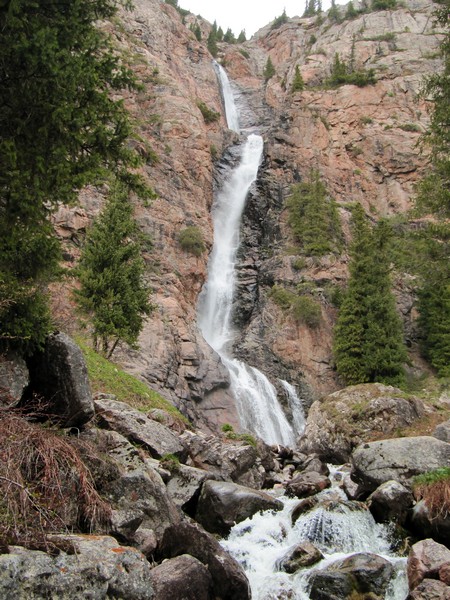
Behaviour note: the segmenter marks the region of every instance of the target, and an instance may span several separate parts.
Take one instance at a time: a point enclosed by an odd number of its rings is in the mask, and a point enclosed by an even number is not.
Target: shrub
[[[276,29],[280,27],[288,21],[288,16],[287,18],[286,10],[283,10],[283,13],[272,22],[271,29],[272,30]]]
[[[419,126],[417,124],[413,123],[407,123],[399,125],[399,128],[407,132],[420,132],[421,130]]]
[[[178,238],[179,243],[183,250],[198,257],[205,251],[205,247],[203,239],[201,232],[198,227],[194,226],[190,226],[180,231]]]
[[[268,58],[265,66],[263,72],[264,79],[266,82],[272,78],[275,74],[276,73],[275,68],[270,57],[270,55]]]
[[[291,91],[294,92],[300,91],[304,90],[305,85],[304,82],[300,69],[298,65],[297,66],[296,64],[294,77],[292,83]]]
[[[371,7],[373,11],[391,10],[396,8],[397,4],[397,0],[372,0]]]
[[[199,101],[198,100],[197,105],[204,119],[205,123],[209,124],[218,121],[220,118],[220,113],[215,111],[207,106],[203,101]]]
[[[293,302],[294,294],[290,292],[283,287],[278,285],[274,285],[270,290],[269,295],[275,303],[283,309],[286,310],[290,308]]]
[[[235,431],[232,425],[228,423],[225,423],[221,428],[222,432],[226,433]]]
[[[180,467],[180,462],[178,457],[171,453],[167,453],[162,456],[160,460],[161,467],[171,472],[171,473],[175,473],[179,471]]]
[[[296,321],[307,325],[308,327],[315,328],[320,324],[321,316],[321,309],[319,303],[317,302],[309,296],[305,295],[295,298],[292,308],[292,313]]]
[[[418,476],[413,479],[412,484],[414,495],[417,500],[423,499],[428,509],[431,520],[437,517],[442,517],[446,518],[450,513],[450,467],[443,467]]]
[[[249,59],[250,57],[250,56],[249,52],[244,49],[240,49],[239,51],[242,56],[244,56],[244,58]]]

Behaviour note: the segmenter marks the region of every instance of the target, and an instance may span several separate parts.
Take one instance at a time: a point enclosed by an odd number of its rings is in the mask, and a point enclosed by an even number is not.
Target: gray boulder
[[[25,390],[29,383],[29,373],[28,368],[23,358],[12,353],[4,355],[0,355],[0,404],[9,407],[15,407],[20,401]]]
[[[450,443],[450,419],[438,425],[435,429],[433,433],[433,436],[440,440],[445,442]]]
[[[0,597],[4,600],[41,600],[45,598],[56,598],[60,600],[79,600],[84,597],[99,600],[110,598],[125,598],[129,600],[152,600],[156,598],[154,591],[150,565],[143,555],[135,549],[119,545],[115,539],[107,536],[66,535],[53,537],[53,543],[73,548],[69,553],[62,551],[55,557],[43,552],[28,550],[18,547],[10,547],[10,553],[0,555]]]
[[[445,546],[430,539],[420,541],[412,546],[411,550],[408,557],[407,566],[408,583],[410,590],[414,589],[425,579],[438,579],[440,569],[446,564],[450,562],[450,550]]]
[[[189,504],[195,503],[200,493],[201,488],[205,481],[215,478],[215,475],[206,471],[180,464],[177,469],[171,474],[166,486],[170,497],[175,505],[182,509],[189,509]]]
[[[441,510],[437,515],[431,515],[426,503],[423,499],[416,503],[410,515],[410,520],[409,527],[421,538],[425,538],[430,537],[441,543],[449,545],[450,537],[450,513],[446,510]]]
[[[401,428],[409,425],[424,414],[425,409],[421,400],[413,397],[407,399],[400,389],[378,383],[350,386],[329,395],[313,403],[308,413],[305,431],[299,443],[299,450],[307,454],[317,453],[324,461],[339,464],[347,462],[354,448],[373,437],[374,433],[390,434]]]
[[[43,396],[49,404],[48,409],[49,414],[57,416],[63,427],[81,426],[91,419],[94,413],[94,408],[85,360],[81,350],[73,340],[64,333],[58,332],[48,336],[43,352],[34,354],[30,367],[31,385],[34,392]]]
[[[394,521],[403,524],[407,516],[409,510],[412,506],[414,501],[412,491],[396,481],[389,481],[384,483],[380,486],[369,496],[368,501],[369,509],[377,522],[389,522]]]
[[[209,569],[213,582],[213,597],[221,598],[221,600],[250,600],[251,596],[249,584],[245,574],[240,565],[227,553],[221,547],[218,541],[198,524],[186,519],[179,524],[169,527],[165,532],[162,540],[158,548],[159,556],[168,558],[186,554],[193,556],[203,563]]]
[[[310,600],[349,600],[355,596],[372,593],[384,598],[388,584],[395,570],[389,561],[377,555],[369,553],[358,553],[328,565],[325,569],[314,571],[309,581],[311,587],[310,592]]]
[[[302,498],[313,495],[331,486],[331,482],[330,479],[324,475],[314,472],[307,472],[298,475],[289,482],[286,487],[286,495],[293,497],[294,496]]]
[[[95,399],[95,408],[100,425],[119,433],[133,443],[139,444],[146,448],[154,458],[160,458],[165,454],[173,454],[183,461],[187,458],[187,452],[179,437],[168,428],[144,414],[132,408],[128,404],[116,400],[113,396],[100,394]]]
[[[374,491],[380,484],[393,480],[404,483],[413,477],[420,474],[437,468],[450,466],[450,444],[428,436],[401,438],[383,440],[360,445],[351,456],[352,466],[352,478],[357,482],[367,491]]]
[[[221,535],[227,535],[234,524],[241,522],[260,511],[267,510],[280,510],[284,507],[280,501],[275,499],[267,493],[242,486],[231,482],[207,481],[203,486],[199,498],[195,518],[209,533],[217,533]]]
[[[156,594],[157,600],[214,600],[212,593],[212,578],[206,566],[201,562],[195,558],[189,555],[181,555],[181,556],[167,560],[152,569],[151,574]]]
[[[298,571],[299,569],[311,566],[323,559],[324,557],[318,548],[308,541],[304,541],[289,550],[282,558],[277,561],[276,566],[277,570],[292,574]]]

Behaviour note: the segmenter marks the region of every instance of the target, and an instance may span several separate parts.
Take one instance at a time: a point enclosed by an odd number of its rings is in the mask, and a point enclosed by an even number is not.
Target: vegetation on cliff
[[[29,353],[42,344],[51,325],[45,292],[46,284],[58,273],[59,247],[48,219],[52,209],[60,202],[67,203],[75,199],[79,190],[89,183],[98,183],[105,179],[105,172],[113,172],[130,187],[145,193],[141,179],[129,170],[139,164],[138,154],[126,144],[132,132],[131,121],[122,101],[112,98],[110,92],[123,89],[138,90],[135,78],[115,50],[108,35],[98,28],[99,20],[112,17],[119,6],[116,0],[89,1],[79,0],[68,3],[37,3],[30,0],[19,0],[0,11],[0,249],[0,318],[2,325],[0,340],[2,347],[13,345]]]

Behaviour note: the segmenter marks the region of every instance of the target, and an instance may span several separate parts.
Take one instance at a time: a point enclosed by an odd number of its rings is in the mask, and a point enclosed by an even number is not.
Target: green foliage
[[[198,42],[199,40],[199,43],[202,39],[202,35],[200,27],[198,23],[195,23],[195,25],[193,24],[190,25],[190,29],[194,34]]]
[[[296,185],[292,188],[292,193],[288,198],[286,204],[288,211],[288,220],[301,250],[306,256],[320,256],[332,252],[339,252],[342,244],[342,234],[340,221],[336,203],[328,194],[325,186],[321,180],[318,172],[314,171],[310,174],[309,180]]]
[[[203,237],[199,228],[195,226],[190,226],[180,231],[178,238],[179,243],[183,250],[194,255],[195,256],[199,257],[206,249],[204,244]]]
[[[207,42],[207,46],[209,51],[214,58],[216,58],[218,53],[218,48],[217,43],[218,37],[217,33],[217,29],[213,26],[208,36]]]
[[[74,293],[81,312],[92,320],[92,336],[95,349],[101,347],[104,355],[110,358],[119,341],[123,341],[134,347],[143,325],[143,316],[149,314],[153,308],[148,299],[149,291],[143,280],[144,268],[139,240],[139,231],[132,215],[132,207],[128,200],[126,188],[120,182],[113,185],[107,205],[88,233],[77,270],[80,286]]]
[[[334,333],[334,354],[337,371],[347,385],[370,382],[381,382],[398,385],[404,382],[403,364],[407,358],[406,350],[403,343],[400,319],[396,311],[394,298],[392,293],[389,268],[390,260],[387,250],[387,241],[391,233],[386,223],[381,221],[373,231],[368,223],[361,206],[357,205],[353,212],[353,239],[350,251],[350,277],[347,290],[342,303]]]
[[[235,431],[232,425],[228,423],[224,423],[221,428],[222,432],[226,433]]]
[[[244,58],[249,59],[250,57],[250,53],[244,49],[240,49],[239,51],[242,56],[244,56]]]
[[[306,0],[305,8],[304,12],[302,16],[304,18],[308,17],[312,17],[320,13],[322,9],[321,3],[320,0]]]
[[[350,1],[347,6],[347,9],[345,15],[345,19],[347,20],[351,20],[357,17],[358,16],[358,12],[355,8],[352,1]]]
[[[294,77],[292,83],[291,91],[294,92],[305,90],[304,89],[305,86],[304,81],[298,65],[296,65]]]
[[[223,37],[223,41],[230,44],[234,44],[236,43],[236,39],[231,29],[232,28],[228,28]]]
[[[331,22],[340,23],[342,20],[339,9],[336,5],[335,0],[331,0],[331,6],[328,12],[328,18]]]
[[[363,87],[367,85],[374,85],[376,81],[374,68],[367,71],[363,70],[355,70],[351,62],[347,65],[344,61],[341,60],[339,54],[336,52],[333,63],[330,76],[325,83],[330,86],[334,87],[347,84],[357,85],[359,87]]]
[[[413,490],[417,485],[427,485],[436,483],[445,480],[447,480],[450,485],[450,467],[441,467],[414,477],[412,481]]]
[[[263,72],[264,79],[266,82],[270,80],[276,73],[275,68],[273,64],[270,56],[269,56],[266,62]]]
[[[372,10],[375,11],[390,10],[394,10],[397,6],[397,1],[395,0],[372,0],[371,7]]]
[[[308,327],[315,328],[319,326],[321,319],[321,309],[319,304],[312,297],[305,295],[303,295],[296,298],[295,299],[292,306],[292,313],[295,320],[300,323],[305,323]]]
[[[169,402],[159,394],[131,375],[123,371],[119,366],[108,360],[90,347],[84,340],[77,338],[77,342],[83,352],[86,362],[91,387],[94,392],[110,393],[116,396],[119,401],[125,402],[134,408],[144,412],[148,412],[154,408],[163,410],[180,419],[187,422],[184,416]]]
[[[104,180],[106,171],[116,172],[117,176],[142,193],[149,193],[140,179],[129,170],[141,163],[138,154],[127,144],[133,128],[122,101],[112,99],[111,93],[124,88],[139,89],[135,78],[114,49],[110,38],[97,27],[97,21],[113,17],[117,9],[117,0],[77,0],[67,3],[43,3],[32,0],[15,0],[0,11],[0,304],[2,328],[0,344],[17,347],[28,353],[41,345],[51,325],[45,295],[46,285],[57,275],[59,256],[58,245],[49,222],[49,214],[61,201],[68,202],[75,200],[80,189],[87,184]]]
[[[271,289],[269,294],[273,301],[284,310],[290,309],[295,298],[295,294],[292,292],[279,285],[274,285]]]
[[[166,453],[161,457],[160,462],[160,466],[165,469],[173,473],[177,473],[180,469],[180,462],[179,458],[175,455],[171,453]]]
[[[284,24],[288,22],[288,19],[285,8],[282,14],[273,21],[271,25],[271,30],[274,30],[280,27]]]
[[[419,126],[417,124],[413,123],[406,123],[404,124],[400,124],[399,127],[401,129],[404,131],[411,132],[420,132],[421,130]]]
[[[243,43],[247,41],[245,30],[246,29],[242,30],[241,31],[237,39],[238,44],[239,43]]]
[[[209,124],[218,121],[220,118],[220,113],[210,108],[202,101],[197,101],[197,105],[204,119],[205,123]]]
[[[444,467],[423,474],[413,478],[412,485],[414,495],[417,501],[423,499],[432,519],[440,517],[447,518],[450,512],[450,467]]]

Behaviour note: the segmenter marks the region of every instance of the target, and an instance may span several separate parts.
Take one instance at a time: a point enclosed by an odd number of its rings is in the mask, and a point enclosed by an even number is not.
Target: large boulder
[[[267,510],[281,510],[284,506],[280,501],[275,499],[267,493],[242,486],[231,482],[207,481],[203,486],[199,498],[195,518],[208,532],[227,535],[233,526],[260,511]]]
[[[398,481],[404,483],[415,476],[434,469],[450,466],[450,444],[428,436],[389,439],[363,444],[354,451],[351,458],[352,464],[352,478],[359,483],[367,491],[372,492],[381,484],[391,480]]]
[[[286,493],[288,496],[302,498],[311,496],[331,486],[331,480],[326,476],[312,471],[300,474],[293,478],[286,486]]]
[[[430,537],[450,547],[450,513],[445,509],[441,510],[436,514],[431,514],[427,502],[423,499],[416,503],[410,514],[409,526],[419,538],[425,538]]]
[[[29,373],[28,368],[23,358],[13,353],[9,353],[5,355],[0,354],[0,406],[15,407],[20,401],[25,390],[29,384]]]
[[[261,463],[261,459],[256,448],[244,441],[232,440],[222,440],[217,437],[187,430],[180,436],[182,441],[188,448],[191,465],[214,474],[217,479],[235,482],[256,489],[261,489],[265,479],[265,470]]]
[[[354,448],[363,442],[373,439],[374,434],[380,433],[385,436],[393,433],[398,429],[409,425],[424,414],[425,409],[422,401],[414,397],[408,397],[399,389],[378,383],[351,386],[331,394],[313,403],[309,411],[305,431],[299,443],[299,451],[309,454],[315,453],[328,462],[339,464],[347,462]]]
[[[430,539],[420,541],[413,545],[409,554],[407,564],[407,571],[409,588],[412,590],[418,586],[424,579],[438,579],[441,568],[448,563],[450,563],[450,550],[445,546]]]
[[[30,362],[31,387],[34,392],[44,397],[48,404],[48,411],[50,415],[57,416],[63,427],[81,426],[91,419],[94,413],[94,407],[89,382],[86,364],[81,350],[69,336],[60,332],[48,336],[43,351],[35,354]]]
[[[368,501],[369,508],[374,517],[377,522],[389,522],[394,521],[403,524],[407,516],[409,509],[413,506],[414,499],[412,491],[397,481],[389,481],[384,483],[380,486],[369,496]]]
[[[430,579],[425,579],[407,596],[406,600],[450,600],[450,587],[441,581]]]
[[[143,446],[155,458],[160,458],[166,454],[172,454],[184,462],[187,456],[187,452],[179,437],[168,428],[139,411],[132,408],[127,404],[116,400],[114,396],[100,394],[95,399],[95,407],[100,426],[116,431],[132,442]]]
[[[181,556],[167,560],[152,569],[151,574],[157,600],[214,600],[212,593],[212,578],[206,566],[201,562],[195,558],[189,555],[181,555]]]
[[[332,563],[325,568],[314,572],[309,581],[311,587],[310,592],[310,600],[327,600],[334,599],[345,600],[371,593],[384,597],[388,585],[394,571],[392,564],[385,559],[377,555],[369,553],[358,553]]]
[[[433,433],[433,436],[440,440],[445,442],[450,443],[450,419],[438,425],[437,425]]]
[[[185,554],[193,556],[207,566],[213,581],[213,597],[221,598],[221,600],[250,600],[251,596],[249,584],[245,574],[241,567],[220,545],[218,541],[198,524],[186,519],[180,523],[167,528],[158,549],[160,557],[170,558]]]
[[[203,485],[207,480],[214,479],[215,475],[204,470],[181,464],[179,464],[175,470],[171,472],[169,479],[166,484],[167,490],[171,499],[175,505],[184,510],[192,517],[195,512],[196,505]]]
[[[67,549],[55,556],[39,551],[28,550],[18,547],[10,547],[9,554],[0,555],[0,597],[4,600],[40,600],[44,598],[58,598],[58,600],[80,600],[80,598],[104,599],[109,598],[125,598],[129,600],[155,600],[155,596],[150,564],[142,554],[134,548],[122,546],[113,538],[105,536],[65,535],[52,538],[53,544]]]

